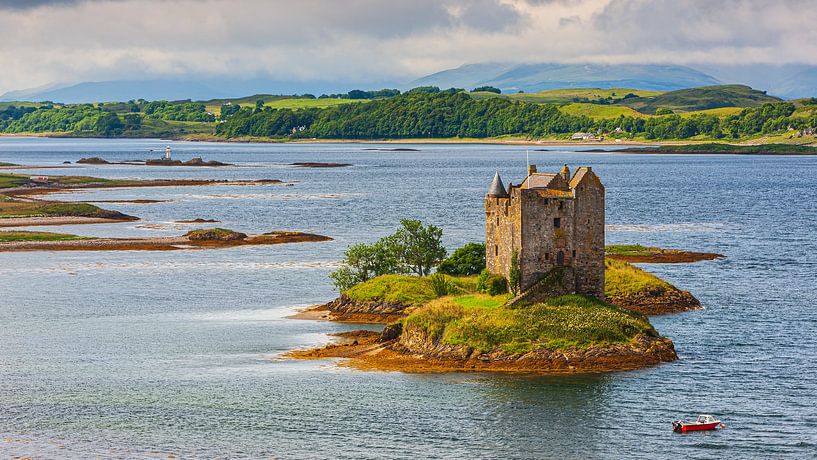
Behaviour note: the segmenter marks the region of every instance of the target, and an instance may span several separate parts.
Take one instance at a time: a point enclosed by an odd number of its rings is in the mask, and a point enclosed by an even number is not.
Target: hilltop
[[[747,86],[739,85],[720,85],[678,90],[656,95],[631,98],[623,100],[619,103],[625,105],[645,114],[656,114],[657,109],[666,109],[676,112],[690,112],[729,107],[745,108],[750,107],[758,107],[766,103],[773,103],[782,102],[782,99],[767,95],[765,91],[755,90]]]
[[[648,90],[667,91],[685,88],[719,84],[718,79],[689,67],[675,65],[625,64],[572,64],[550,63],[520,64],[502,63],[467,64],[458,68],[438,72],[412,81],[409,86],[465,87],[470,88],[488,85],[497,87],[506,92],[536,92],[549,89],[598,87],[599,88],[621,88],[633,87]]]

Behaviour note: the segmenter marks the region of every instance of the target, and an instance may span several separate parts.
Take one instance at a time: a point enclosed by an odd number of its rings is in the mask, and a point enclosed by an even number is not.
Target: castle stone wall
[[[579,168],[569,187],[566,181],[560,177],[551,186],[534,188],[511,187],[506,198],[487,196],[485,200],[486,220],[486,266],[489,271],[508,277],[511,259],[514,249],[519,252],[522,290],[528,289],[554,268],[561,266],[572,268],[568,273],[575,277],[575,292],[604,298],[604,188],[597,176],[588,168]]]

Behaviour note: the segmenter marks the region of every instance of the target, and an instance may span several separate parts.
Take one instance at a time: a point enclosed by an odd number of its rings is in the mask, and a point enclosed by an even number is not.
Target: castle
[[[529,165],[528,175],[521,184],[504,186],[497,171],[485,199],[486,223],[486,267],[490,272],[508,277],[513,251],[518,252],[522,292],[534,285],[555,267],[567,267],[564,293],[590,294],[604,300],[605,188],[590,167],[579,168],[572,177],[566,164],[559,174],[538,173],[535,165]]]

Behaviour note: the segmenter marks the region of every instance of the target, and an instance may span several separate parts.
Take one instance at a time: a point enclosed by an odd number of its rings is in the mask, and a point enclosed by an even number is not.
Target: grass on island
[[[11,163],[4,162],[0,162],[0,167],[17,166],[19,165]]]
[[[606,254],[626,256],[651,256],[661,251],[659,248],[649,247],[636,244],[618,244],[616,245],[606,245],[605,250]]]
[[[383,275],[356,285],[344,292],[346,296],[355,301],[370,301],[394,303],[400,303],[407,306],[415,306],[424,304],[437,298],[429,278],[403,275]],[[476,289],[476,277],[454,277],[446,276],[446,279],[458,293],[474,293]]]
[[[671,284],[652,274],[626,262],[612,259],[605,259],[605,295],[609,298],[624,296],[635,295],[642,292],[661,292],[674,288]]]
[[[450,345],[465,345],[484,352],[498,348],[510,353],[525,353],[540,347],[562,349],[576,347],[580,348],[618,343],[628,343],[639,334],[658,335],[646,317],[611,305],[589,296],[569,295],[551,299],[543,303],[517,308],[495,306],[487,299],[482,299],[482,305],[472,305],[473,299],[445,297],[431,302],[414,310],[410,315],[402,320],[405,328],[420,328],[434,339]]]
[[[87,237],[70,234],[66,234],[46,232],[24,231],[0,231],[0,242],[18,242],[41,241],[62,241],[73,240],[94,239],[91,237]]]
[[[3,197],[0,201],[0,218],[51,217],[73,216],[78,217],[98,217],[102,218],[110,216],[110,212],[91,204],[85,203],[51,202],[15,200],[9,197]]]

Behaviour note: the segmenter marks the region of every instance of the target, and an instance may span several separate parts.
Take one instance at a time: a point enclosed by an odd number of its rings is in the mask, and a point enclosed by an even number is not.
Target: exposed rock
[[[379,342],[388,342],[397,339],[401,336],[403,328],[402,322],[396,322],[390,324],[386,326],[382,332],[379,337]]]
[[[209,229],[195,230],[188,232],[185,236],[191,241],[198,242],[217,241],[221,242],[238,241],[246,239],[247,235],[243,233],[230,230],[215,228],[217,229]]]
[[[330,319],[335,321],[348,322],[375,323],[381,324],[394,322],[404,316],[407,306],[400,303],[392,303],[381,301],[356,301],[342,294],[340,297],[324,305],[324,309],[330,311]]]
[[[192,224],[197,223],[217,223],[221,221],[219,221],[214,219],[210,219],[196,218],[197,219],[187,220],[178,220],[174,222],[177,223],[188,223]]]
[[[622,295],[608,296],[607,301],[615,305],[647,315],[653,315],[674,313],[702,309],[700,301],[693,296],[690,292],[676,289],[652,289],[629,295]]]
[[[323,162],[296,162],[289,165],[294,167],[309,168],[331,168],[344,167],[353,166],[350,164],[345,163]]]
[[[82,158],[76,162],[79,164],[95,164],[99,165],[110,164],[110,162],[99,157],[92,157],[88,158]]]

